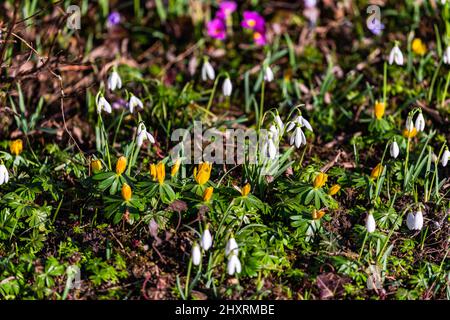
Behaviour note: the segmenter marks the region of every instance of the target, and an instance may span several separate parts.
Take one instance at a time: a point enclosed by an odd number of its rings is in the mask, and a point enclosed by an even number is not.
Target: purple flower
[[[226,18],[236,11],[237,7],[237,6],[236,2],[232,1],[224,1],[220,3],[219,8],[219,9],[216,14],[216,17],[220,19],[226,20]]]
[[[262,33],[258,31],[255,31],[253,35],[253,38],[256,45],[262,46],[266,44],[267,43],[265,33]]]
[[[226,36],[226,28],[225,24],[221,19],[217,18],[215,18],[207,23],[207,31],[209,36],[215,39],[225,40]]]
[[[119,24],[121,20],[121,17],[119,13],[120,12],[114,11],[110,13],[107,19],[107,23],[108,27],[110,27],[115,26]]]
[[[380,20],[375,18],[374,20],[367,24],[368,29],[374,34],[376,35],[380,35],[385,26],[384,25]]]
[[[243,26],[242,27],[250,29],[263,33],[265,32],[265,21],[263,17],[258,13],[253,11],[244,11],[243,16],[244,18],[241,24]]]

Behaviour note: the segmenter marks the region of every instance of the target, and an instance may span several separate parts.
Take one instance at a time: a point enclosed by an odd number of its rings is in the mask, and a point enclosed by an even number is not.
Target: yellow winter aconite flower
[[[179,159],[178,158],[172,167],[171,172],[171,176],[175,176],[179,170],[181,164],[181,160]]]
[[[409,131],[406,127],[403,131],[403,136],[406,138],[412,138],[416,136],[417,134],[417,130],[414,126],[411,131],[410,129]]]
[[[376,119],[380,120],[383,116],[385,112],[385,104],[384,102],[380,102],[376,101],[374,109]]]
[[[23,143],[21,139],[16,139],[18,140],[11,141],[10,144],[10,151],[12,154],[17,156],[18,155],[23,151]]]
[[[413,52],[419,55],[423,56],[427,52],[427,48],[426,46],[421,39],[417,38],[415,38],[412,43],[412,48]]]
[[[150,174],[152,178],[152,180],[156,181],[157,177],[156,169],[156,165],[154,164],[150,164]]]
[[[197,168],[194,168],[194,178],[199,185],[201,185],[205,184],[209,180],[211,172],[212,166],[213,165],[207,162],[203,162],[205,163],[200,163],[198,166],[198,171]]]
[[[376,179],[380,176],[383,171],[384,168],[380,162],[376,167],[374,167],[372,171],[370,176],[372,179]]]
[[[331,196],[335,195],[336,194],[340,191],[341,187],[339,184],[334,184],[329,190],[328,194]]]
[[[96,159],[91,161],[91,167],[93,171],[94,172],[98,172],[102,170],[102,164],[100,160],[98,159]]]
[[[163,184],[165,180],[165,164],[163,162],[159,162],[156,166],[156,177],[159,183],[159,184]]]
[[[121,175],[125,170],[127,165],[127,161],[126,157],[122,156],[117,160],[116,167],[116,171],[117,175]]]
[[[317,220],[323,217],[325,213],[325,211],[323,210],[319,210],[313,209],[312,216],[313,219],[316,220]]]
[[[131,188],[128,184],[124,183],[122,186],[121,192],[122,196],[125,201],[129,201],[130,200],[132,196],[132,192]]]
[[[320,188],[324,186],[328,178],[328,175],[322,172],[321,172],[315,177],[313,185],[316,189]]]
[[[213,192],[213,187],[210,187],[206,188],[203,194],[203,201],[207,202],[211,199]]]
[[[242,196],[246,196],[250,193],[251,189],[251,187],[249,183],[247,183],[243,188],[242,186],[241,192]]]

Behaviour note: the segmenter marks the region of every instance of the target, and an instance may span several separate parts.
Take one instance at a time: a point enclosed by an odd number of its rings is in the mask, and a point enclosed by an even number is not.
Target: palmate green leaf
[[[109,179],[114,176],[117,175],[115,172],[106,172],[104,173],[100,173],[93,176],[92,179],[95,180],[99,181],[102,180]]]
[[[169,184],[164,183],[159,186],[159,191],[161,199],[164,203],[171,203],[174,199],[175,201],[176,196],[175,192]]]

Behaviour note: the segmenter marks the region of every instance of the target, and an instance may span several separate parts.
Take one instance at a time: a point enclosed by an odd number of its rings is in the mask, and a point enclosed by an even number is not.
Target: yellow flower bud
[[[321,172],[315,177],[313,185],[316,189],[320,188],[324,186],[328,178],[328,175],[322,172]]]
[[[131,188],[128,184],[124,183],[121,190],[122,196],[125,201],[129,201],[130,200],[132,196],[132,192]]]
[[[372,171],[370,176],[372,179],[376,179],[380,176],[383,171],[384,168],[380,162],[376,167],[374,167]]]
[[[156,166],[156,177],[159,183],[159,184],[163,184],[165,180],[165,164],[163,162],[159,162]]]
[[[178,158],[172,167],[171,172],[171,176],[175,176],[179,170],[181,164],[181,160],[179,159]]]
[[[385,104],[384,102],[380,102],[376,101],[374,109],[376,119],[380,120],[383,116],[385,112]]]
[[[426,46],[421,39],[417,38],[415,38],[412,43],[412,48],[413,52],[419,55],[423,56],[427,52],[427,48]]]
[[[409,131],[406,127],[403,131],[403,136],[406,138],[412,138],[416,136],[417,134],[417,130],[414,126],[411,131],[410,129]]]
[[[241,193],[243,197],[244,195],[244,197],[248,195],[250,193],[251,189],[251,187],[249,183],[247,183],[243,188],[242,186]]]
[[[97,172],[101,171],[102,169],[102,164],[100,160],[98,159],[96,159],[91,161],[91,165],[92,171],[96,173]]]
[[[154,164],[150,164],[150,174],[151,176],[153,181],[156,181],[157,177],[156,169],[156,165]]]
[[[127,165],[127,161],[126,157],[122,156],[117,160],[116,167],[116,171],[117,175],[121,175],[125,170]]]
[[[11,141],[10,144],[10,151],[12,154],[17,156],[18,155],[23,151],[23,143],[21,139],[16,139],[18,140]]]
[[[206,162],[198,165],[198,171],[197,168],[194,168],[194,178],[199,185],[203,185],[203,184],[207,183],[210,177],[212,166],[212,164]]]
[[[335,195],[336,194],[340,191],[341,187],[339,184],[334,184],[329,190],[328,194],[331,196]]]
[[[313,209],[312,216],[313,219],[316,220],[320,219],[324,216],[325,212],[324,210],[319,210]]]
[[[207,202],[211,199],[213,192],[213,187],[210,187],[206,188],[203,194],[203,201]]]

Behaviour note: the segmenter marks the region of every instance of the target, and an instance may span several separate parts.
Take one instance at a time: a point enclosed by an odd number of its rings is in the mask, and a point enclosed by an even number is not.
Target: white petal
[[[416,212],[415,217],[414,226],[415,230],[421,230],[423,226],[423,216],[422,211],[418,210],[420,211]]]
[[[232,236],[227,243],[225,250],[225,255],[228,256],[232,251],[234,254],[238,254],[238,246],[236,241]]]
[[[226,78],[223,84],[223,92],[224,96],[230,96],[232,92],[232,84],[229,78]]]
[[[155,142],[155,140],[152,134],[148,132],[146,132],[146,136],[147,138],[150,142],[150,143],[154,144]]]
[[[313,131],[313,130],[310,124],[305,118],[301,117],[300,116],[300,121],[302,125],[306,127],[308,130]]]
[[[420,112],[417,117],[415,123],[415,127],[419,133],[420,132],[423,131],[425,127],[425,121],[422,113]]]
[[[415,229],[415,217],[413,213],[409,212],[407,216],[406,223],[406,224],[408,228],[408,229],[413,230]]]
[[[274,77],[274,75],[272,70],[268,65],[265,69],[264,78],[265,81],[269,82],[273,81]]]
[[[287,127],[287,130],[286,131],[288,132],[292,130],[295,126],[296,125],[295,122],[290,122]]]
[[[390,52],[388,61],[390,65],[392,65],[394,61],[395,50],[395,46],[394,48],[392,48]]]
[[[201,261],[201,255],[200,246],[199,248],[198,244],[194,244],[193,248],[192,249],[192,256],[193,264],[195,265],[199,265]]]
[[[396,158],[398,157],[399,153],[399,147],[396,141],[395,141],[391,143],[390,148],[390,153],[391,157]]]
[[[201,240],[201,244],[202,248],[206,251],[212,246],[212,237],[210,231],[207,229],[205,229],[202,235]]]
[[[0,165],[0,185],[1,185],[5,182],[6,182],[5,180],[5,176],[4,165]]]
[[[271,160],[272,158],[272,160],[276,158],[277,151],[274,143],[272,139],[269,139],[269,156]]]
[[[295,131],[295,145],[297,148],[301,148],[300,147],[303,141],[302,135],[302,131],[298,126]]]
[[[366,222],[366,226],[367,232],[371,233],[375,231],[376,227],[376,223],[374,218],[372,214],[369,214],[367,217]]]
[[[139,133],[137,137],[137,144],[139,148],[142,146],[144,139],[145,141],[146,136],[146,132],[144,131],[143,131]]]
[[[205,82],[206,81],[208,77],[210,80],[214,80],[215,76],[215,72],[212,66],[209,62],[205,60],[205,61],[203,65],[203,70],[204,70],[202,74],[202,78]]]
[[[441,163],[444,168],[447,164],[449,160],[450,156],[450,152],[447,148],[443,153],[442,155],[441,162]]]
[[[240,273],[241,271],[241,264],[236,254],[233,254],[230,258],[227,265],[227,269],[228,273],[230,276],[234,275],[235,272]]]
[[[275,118],[276,124],[277,122],[278,127],[280,130],[281,131],[285,130],[284,129],[284,124],[279,115],[278,114]]]

